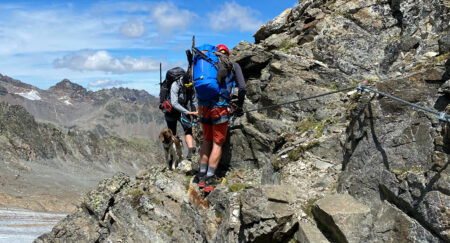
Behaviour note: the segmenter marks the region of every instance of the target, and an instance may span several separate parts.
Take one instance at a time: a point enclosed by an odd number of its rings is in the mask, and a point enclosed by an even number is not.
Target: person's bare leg
[[[185,137],[185,141],[188,148],[193,148],[194,146],[194,140],[192,135],[191,134],[187,134]]]
[[[205,141],[207,140],[203,141],[200,151],[200,164],[208,164],[209,159],[211,152],[212,141]]]
[[[208,166],[211,167],[217,168],[221,158],[222,150],[223,143],[219,143],[213,142],[212,147],[211,153],[210,153],[208,162]]]

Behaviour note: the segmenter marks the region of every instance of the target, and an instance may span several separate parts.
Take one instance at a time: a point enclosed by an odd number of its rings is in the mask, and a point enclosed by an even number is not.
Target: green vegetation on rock
[[[308,217],[313,218],[312,209],[313,204],[317,201],[318,201],[319,198],[315,198],[313,199],[309,199],[305,205],[301,206],[302,209]]]
[[[134,189],[130,191],[129,190],[128,194],[131,198],[131,204],[134,208],[135,207],[140,204],[140,200],[144,194],[144,192],[142,190],[138,189]]]
[[[188,190],[193,176],[191,175],[187,175],[186,177],[186,181],[185,186],[187,192]]]
[[[335,121],[331,119],[327,119],[320,121],[316,121],[312,116],[308,116],[299,121],[296,125],[296,129],[299,133],[303,133],[307,131],[314,130],[316,131],[316,136],[320,138],[323,134],[323,130],[325,125],[335,123]]]
[[[233,192],[240,191],[244,189],[249,185],[238,183],[230,185],[230,187],[229,187],[231,192]]]
[[[450,58],[450,52],[448,52],[443,54],[442,54],[436,57],[435,59],[435,63],[439,63],[447,60]]]
[[[321,144],[320,143],[319,141],[315,140],[305,145],[301,145],[294,149],[290,151],[289,150],[288,157],[291,161],[295,161],[299,159],[302,154],[307,151],[314,147],[315,147]]]
[[[288,39],[284,39],[286,40],[283,40],[281,44],[277,49],[278,50],[282,50],[280,51],[286,52],[290,50],[291,48],[298,47],[298,44],[293,42],[290,40]]]
[[[417,166],[415,167],[400,169],[392,169],[391,172],[398,176],[403,177],[404,177],[408,174],[406,173],[422,173],[424,172],[422,168],[423,167]]]

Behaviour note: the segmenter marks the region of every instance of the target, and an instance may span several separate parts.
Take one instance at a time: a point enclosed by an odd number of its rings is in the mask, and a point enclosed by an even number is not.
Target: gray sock
[[[207,171],[207,169],[208,165],[206,164],[200,164],[200,173],[206,173]]]
[[[217,167],[208,167],[208,169],[206,177],[209,177],[214,176],[216,168]]]

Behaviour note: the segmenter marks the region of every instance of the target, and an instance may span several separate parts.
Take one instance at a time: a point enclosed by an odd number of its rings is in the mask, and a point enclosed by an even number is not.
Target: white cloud
[[[160,61],[146,58],[141,58],[137,59],[129,56],[127,56],[122,60],[112,57],[110,53],[106,51],[101,51],[84,50],[74,53],[68,54],[61,58],[56,59],[53,63],[55,68],[66,68],[81,71],[103,71],[109,73],[120,73],[143,72],[159,71],[159,62]]]
[[[233,1],[224,3],[224,5],[221,9],[208,14],[209,22],[212,29],[216,31],[221,31],[234,29],[238,29],[241,31],[247,31],[252,32],[257,30],[263,23],[263,22],[257,19],[256,16],[258,12],[248,7],[244,7]]]
[[[172,3],[165,2],[161,2],[154,5],[150,10],[150,16],[151,20],[155,21],[157,25],[158,33],[164,36],[170,35],[177,31],[183,31],[187,30],[190,25],[193,21],[196,16],[196,14],[187,10],[183,10],[178,8],[177,6]]]
[[[120,33],[125,36],[127,37],[134,38],[138,38],[143,36],[145,32],[145,25],[143,20],[135,19],[129,19],[127,22],[123,23],[121,27],[120,28]]]
[[[115,16],[105,16],[102,18],[65,8],[43,9],[32,9],[18,6],[17,9],[9,11],[1,11],[5,14],[0,15],[0,31],[3,33],[0,39],[0,55],[10,55],[18,53],[51,52],[59,51],[76,50],[87,48],[99,49],[102,48],[119,48],[125,45],[126,41],[118,38],[111,38],[111,36],[117,32],[117,27],[123,22],[123,18],[119,18]]]
[[[103,80],[99,80],[90,82],[88,84],[89,87],[96,88],[104,88],[109,87],[126,84],[130,82],[116,80],[104,79]]]

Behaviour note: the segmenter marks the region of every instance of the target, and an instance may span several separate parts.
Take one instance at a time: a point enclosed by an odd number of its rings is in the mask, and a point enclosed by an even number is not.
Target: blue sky
[[[146,90],[156,96],[159,91],[159,63],[163,62],[163,69],[175,66],[187,67],[185,51],[190,46],[192,35],[195,35],[197,44],[225,44],[231,49],[242,40],[255,41],[252,36],[260,25],[272,19],[286,9],[294,6],[298,0],[265,0],[217,1],[211,0],[169,1],[79,1],[0,1],[0,73],[36,86],[42,89],[46,89],[65,78],[92,90],[114,87],[126,87]]]

